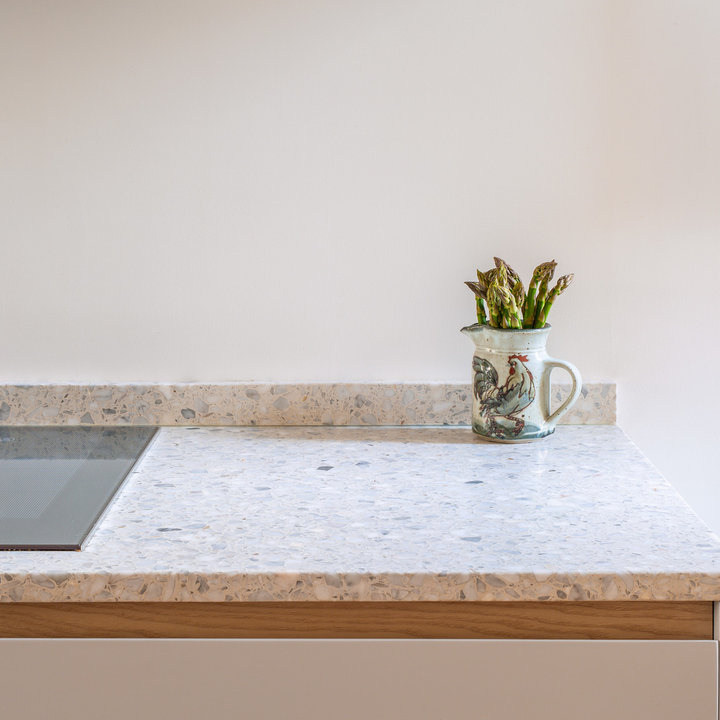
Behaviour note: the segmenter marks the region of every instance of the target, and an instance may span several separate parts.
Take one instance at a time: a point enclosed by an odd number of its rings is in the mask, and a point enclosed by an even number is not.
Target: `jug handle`
[[[572,379],[572,388],[569,396],[555,411],[546,418],[546,422],[554,428],[560,418],[566,413],[579,397],[582,390],[582,378],[577,368],[569,362],[552,358],[547,358],[544,364],[543,371],[543,383],[546,389],[546,412],[550,411],[550,375],[553,368],[558,368],[566,370],[570,375]]]

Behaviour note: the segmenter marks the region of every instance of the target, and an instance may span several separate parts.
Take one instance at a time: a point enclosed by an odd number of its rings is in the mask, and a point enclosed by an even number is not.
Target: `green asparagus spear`
[[[514,297],[511,291],[506,287],[502,286],[498,286],[498,295],[501,301],[501,311],[503,323],[503,327],[508,328],[518,329],[522,327],[522,323],[519,311]]]
[[[492,268],[485,272],[477,271],[478,279],[478,284],[485,284],[486,290],[497,276],[497,268]]]
[[[555,285],[549,293],[545,301],[539,317],[535,321],[534,327],[541,328],[545,326],[547,318],[553,303],[558,296],[564,292],[574,279],[574,274],[571,273],[563,276],[558,279]]]
[[[542,265],[536,267],[529,283],[523,308],[523,315],[524,319],[523,326],[527,328],[532,326],[534,320],[535,306],[535,300],[537,292],[537,287],[540,281],[542,274]]]
[[[486,295],[486,288],[483,288],[479,282],[469,281],[465,281],[465,283],[473,292],[476,296],[480,298],[485,299]]]
[[[508,283],[515,298],[521,320],[522,322],[522,318],[525,298],[526,293],[521,279],[519,275],[509,264],[499,257],[494,257],[495,264],[498,269],[502,266],[504,267],[507,273]]]
[[[486,316],[484,300],[480,297],[476,297],[476,305],[477,323],[481,325],[487,325],[488,323],[487,314]]]
[[[496,269],[495,278],[499,286],[509,289],[507,268],[503,265],[501,265]]]
[[[499,286],[495,278],[488,287],[487,296],[487,301],[490,326],[497,328],[502,327],[502,316],[501,307],[502,303],[499,291]]]
[[[498,257],[494,257],[494,261],[497,269],[498,269],[502,266],[505,268],[510,285],[513,286],[518,282],[521,282],[519,275],[511,266],[502,259]]]
[[[522,310],[524,306],[525,296],[525,291],[521,280],[518,278],[512,288],[512,293],[515,299],[516,304],[518,309],[519,315],[522,315]]]
[[[523,309],[523,327],[528,328],[533,328],[537,307],[538,287],[548,272],[552,275],[556,264],[554,260],[552,261],[543,263],[537,266],[533,272],[532,278],[528,288]]]
[[[546,301],[549,283],[553,276],[556,265],[555,261],[546,264],[546,268],[541,279],[538,290],[536,302],[538,303]]]
[[[488,324],[487,315],[486,316],[484,301],[486,297],[486,292],[479,282],[467,281],[464,283],[472,290],[476,297],[476,306],[477,320],[478,324]]]
[[[556,264],[553,260],[548,266],[542,278],[539,286],[536,300],[535,315],[533,322],[533,327],[537,327],[536,322],[539,322],[540,317],[541,317],[544,305],[547,299],[549,282],[552,279],[556,265]]]

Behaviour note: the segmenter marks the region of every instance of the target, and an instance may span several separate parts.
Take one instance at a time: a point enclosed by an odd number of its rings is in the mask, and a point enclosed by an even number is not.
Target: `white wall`
[[[576,272],[576,283],[553,309],[551,351],[576,363],[588,380],[619,380],[621,423],[707,520],[720,530],[720,491],[713,486],[712,421],[720,390],[712,366],[720,343],[710,329],[718,304],[713,283],[718,262],[720,126],[720,6],[714,2],[621,1],[319,0],[112,2],[0,2],[0,229],[3,271],[0,383],[289,380],[469,380],[470,346],[457,328],[473,320],[473,299],[462,283],[499,252],[526,275],[537,262],[556,257],[560,272]]]
[[[714,530],[720,531],[720,490],[717,454],[717,415],[720,408],[720,378],[716,370],[720,349],[717,327],[720,316],[720,68],[720,2],[704,1],[635,0],[618,4],[612,47],[615,81],[612,92],[614,191],[611,226],[614,245],[615,286],[618,290],[612,323],[613,344],[620,396],[620,423]]]

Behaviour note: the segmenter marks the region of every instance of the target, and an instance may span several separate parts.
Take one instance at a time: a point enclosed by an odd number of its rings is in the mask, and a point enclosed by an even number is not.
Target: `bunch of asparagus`
[[[477,281],[468,281],[464,283],[472,290],[476,297],[477,323],[497,328],[517,329],[526,328],[541,328],[545,326],[549,312],[555,300],[572,282],[574,274],[561,276],[550,290],[549,285],[553,277],[557,263],[553,260],[539,265],[535,268],[529,285],[526,291],[518,274],[502,258],[494,257],[495,267],[485,272],[477,270]]]

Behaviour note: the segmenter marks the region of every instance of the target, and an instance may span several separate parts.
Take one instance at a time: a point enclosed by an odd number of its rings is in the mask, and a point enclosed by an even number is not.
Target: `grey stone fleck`
[[[209,405],[203,400],[198,398],[194,401],[193,405],[196,411],[202,414],[208,413],[209,409]]]
[[[506,584],[503,580],[492,574],[488,574],[490,575],[485,576],[485,581],[490,585],[494,587],[504,588]]]
[[[182,416],[187,419],[192,419],[196,417],[196,415],[195,411],[189,408],[183,408],[181,411]]]

